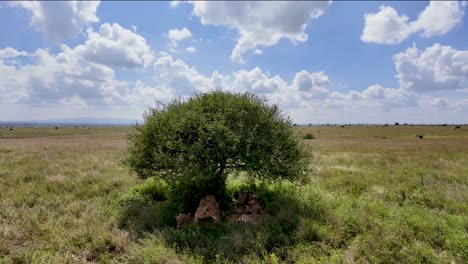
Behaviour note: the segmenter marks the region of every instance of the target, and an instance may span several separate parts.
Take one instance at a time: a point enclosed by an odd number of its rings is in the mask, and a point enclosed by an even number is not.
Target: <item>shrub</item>
[[[174,225],[175,210],[165,202],[160,202],[168,199],[168,187],[167,183],[160,179],[152,178],[148,178],[142,183],[136,186],[118,200],[117,203],[121,209],[118,217],[120,227],[126,227],[133,226],[133,230],[140,231],[150,231],[155,228],[166,225]]]
[[[149,109],[144,116],[145,124],[135,126],[129,137],[130,141],[127,158],[128,165],[142,178],[154,177],[166,180],[171,188],[171,200],[179,200],[184,211],[195,210],[196,202],[191,202],[187,204],[181,201],[197,201],[206,194],[214,194],[219,201],[225,194],[227,174],[234,171],[246,171],[251,178],[263,180],[296,180],[304,177],[309,157],[291,128],[292,122],[283,115],[276,105],[269,106],[265,101],[250,93],[239,94],[220,92],[212,92],[193,96],[185,101],[177,99],[166,105]]]
[[[304,139],[308,140],[313,139],[315,139],[314,135],[310,133],[308,133],[304,135],[303,138]]]
[[[131,196],[138,197],[144,200],[163,201],[168,199],[168,186],[166,182],[162,180],[154,178],[149,178],[141,184],[136,186],[135,188],[130,191],[127,195]]]

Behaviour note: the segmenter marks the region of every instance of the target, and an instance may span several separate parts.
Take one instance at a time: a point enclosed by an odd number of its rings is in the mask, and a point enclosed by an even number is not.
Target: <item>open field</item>
[[[122,196],[138,186],[146,184],[126,168],[121,162],[126,143],[127,127],[53,128],[0,128],[0,263],[201,263],[205,262],[268,263],[468,263],[468,126],[447,126],[349,126],[343,127],[311,126],[296,127],[303,133],[312,133],[316,139],[304,141],[312,149],[314,170],[307,184],[298,186],[286,183],[270,184],[262,193],[271,195],[267,209],[274,213],[263,227],[190,226],[182,230],[164,226],[158,220],[160,205],[148,201],[133,217],[138,219],[123,219],[120,201]],[[233,190],[242,186],[242,180],[234,178],[230,183]],[[420,140],[416,135],[424,135]]]

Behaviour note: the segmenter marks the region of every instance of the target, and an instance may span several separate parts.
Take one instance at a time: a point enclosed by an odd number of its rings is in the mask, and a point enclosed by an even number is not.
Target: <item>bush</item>
[[[304,139],[306,140],[315,139],[314,135],[310,133],[308,133],[304,135],[303,138]]]
[[[284,116],[276,105],[269,106],[265,101],[250,93],[239,94],[220,92],[212,92],[194,96],[185,101],[177,99],[166,105],[148,110],[144,116],[145,124],[135,126],[129,137],[130,141],[127,159],[128,164],[142,178],[154,177],[166,180],[171,188],[171,200],[178,203],[186,211],[193,211],[201,197],[209,193],[214,194],[218,201],[225,196],[227,174],[236,171],[246,171],[250,177],[265,180],[296,180],[304,177],[309,159],[298,138],[291,128],[292,122]]]
[[[120,227],[130,227],[137,232],[150,231],[157,227],[175,225],[175,209],[166,202],[164,202],[169,196],[167,183],[162,180],[154,178],[150,178],[141,183],[122,196],[117,202],[118,205],[121,209],[118,216],[118,220]]]
[[[128,197],[137,197],[140,199],[144,200],[159,201],[163,201],[168,199],[168,186],[166,182],[162,180],[154,178],[150,178],[145,181],[142,184],[138,185],[127,194]]]

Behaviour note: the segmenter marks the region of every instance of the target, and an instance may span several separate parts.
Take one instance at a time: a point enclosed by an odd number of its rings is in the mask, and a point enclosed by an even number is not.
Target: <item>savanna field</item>
[[[129,127],[94,127],[0,128],[0,263],[468,263],[468,126],[395,126],[296,126],[297,133],[312,133],[314,138],[303,141],[312,152],[312,171],[306,183],[298,184],[280,182],[248,184],[244,175],[229,175],[228,191],[232,196],[244,189],[254,192],[263,202],[268,216],[261,225],[254,226],[238,223],[211,223],[191,224],[179,229],[175,228],[174,212],[164,200],[165,187],[163,183],[151,179],[141,180],[123,164]]]

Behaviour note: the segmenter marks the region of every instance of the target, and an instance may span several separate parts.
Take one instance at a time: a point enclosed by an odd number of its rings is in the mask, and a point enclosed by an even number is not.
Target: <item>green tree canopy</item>
[[[198,176],[213,184],[204,191],[209,192],[213,187],[223,189],[229,171],[239,170],[248,172],[249,176],[264,179],[283,179],[294,180],[300,178],[304,173],[308,159],[299,139],[291,128],[292,124],[288,118],[284,116],[276,105],[269,106],[266,101],[250,93],[237,94],[217,91],[193,96],[187,100],[177,99],[166,105],[155,109],[150,109],[145,113],[143,125],[137,125],[131,134],[128,161],[130,165],[141,178],[153,177],[159,177],[175,184],[187,181],[195,181]]]

